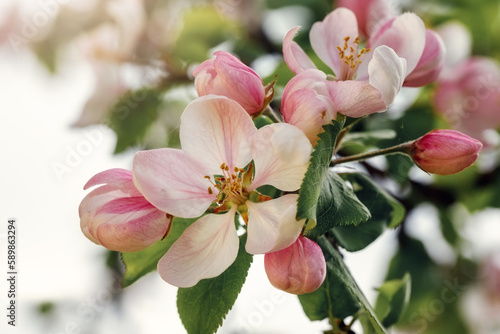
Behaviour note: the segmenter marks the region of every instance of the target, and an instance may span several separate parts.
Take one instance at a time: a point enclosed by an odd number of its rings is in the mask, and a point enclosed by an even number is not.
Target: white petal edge
[[[399,92],[402,86],[406,76],[406,72],[407,68],[405,59],[398,56],[394,50],[386,46],[380,46],[375,49],[373,53],[373,57],[368,66],[369,82],[371,85],[380,90],[383,100],[387,107],[391,105],[395,97]]]

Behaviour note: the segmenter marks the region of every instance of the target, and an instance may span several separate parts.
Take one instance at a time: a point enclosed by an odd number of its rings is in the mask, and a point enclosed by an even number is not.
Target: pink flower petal
[[[171,247],[158,263],[158,271],[163,280],[177,287],[190,287],[195,285],[202,279],[216,277],[225,271],[236,259],[239,247],[239,239],[237,235],[234,223],[236,208],[234,207],[228,213],[222,214],[210,214],[201,218],[187,228],[179,238]]]
[[[90,240],[111,250],[126,252],[138,251],[146,248],[162,238],[168,229],[171,217],[157,209],[141,196],[130,197],[125,193],[110,186],[106,185],[94,190],[85,197],[79,208],[81,229]]]
[[[268,125],[258,130],[251,143],[251,150],[255,165],[255,174],[250,191],[255,189],[263,185],[271,185],[283,191],[294,191],[300,188],[301,183],[308,166],[312,148],[311,144],[303,132],[298,128],[289,124],[281,123],[277,124]]]
[[[305,220],[298,221],[295,219],[297,208],[296,206],[298,195],[294,194],[290,194],[265,202],[255,203],[248,201],[246,203],[248,210],[249,219],[247,232],[248,236],[246,247],[247,252],[253,254],[262,254],[283,249],[291,245],[297,238],[300,234]]]
[[[326,112],[332,105],[328,97],[328,102],[325,102],[326,99],[321,98],[316,92],[311,89],[302,89],[295,91],[287,96],[286,104],[282,107],[284,112],[286,109],[286,117],[284,117],[286,122],[297,127],[303,131],[313,146],[318,139],[318,135],[322,130],[322,126],[328,119],[332,120],[337,115]],[[334,116],[327,117],[329,114]]]
[[[250,151],[248,145],[251,137],[256,132],[256,128],[250,116],[238,103],[225,97],[209,95],[195,100],[188,105],[181,116],[180,135],[181,144],[184,154],[193,161],[197,161],[208,176],[221,174],[220,165],[225,162],[232,171],[234,167],[243,168],[251,161]]]
[[[297,74],[307,69],[315,69],[316,67],[311,60],[303,50],[293,39],[298,32],[301,27],[294,27],[286,34],[283,43],[283,56],[286,63],[290,69],[293,73]]]
[[[424,51],[421,58],[414,71],[407,76],[403,86],[410,87],[422,87],[436,80],[440,74],[445,62],[445,54],[446,52],[444,43],[441,37],[435,32],[427,28],[426,35],[426,43]]]
[[[368,42],[368,47],[373,49],[382,45],[386,45],[394,50],[398,56],[406,59],[407,64],[406,75],[412,72],[416,67],[423,53],[425,47],[426,37],[425,25],[421,19],[416,15],[412,13],[405,13],[389,21],[385,24],[372,36]]]
[[[382,98],[380,90],[366,82],[358,81],[339,81],[330,83],[330,96],[337,111],[338,112],[347,116],[356,118],[364,116],[372,113],[385,111],[387,107]]]
[[[132,196],[137,196],[141,194],[137,190],[133,184],[132,179],[132,172],[125,169],[116,168],[114,169],[110,169],[99,173],[93,176],[84,186],[84,190],[97,185],[107,184],[113,187],[131,195]]]
[[[375,49],[373,53],[373,57],[368,66],[369,79],[369,83],[381,92],[383,100],[387,108],[391,105],[395,97],[399,92],[405,79],[407,66],[405,59],[401,58],[390,48],[386,46],[380,46]]]
[[[312,47],[321,60],[333,70],[337,75],[340,71],[340,61],[341,61],[337,47],[343,47],[346,37],[349,37],[352,42],[358,35],[358,29],[356,17],[352,11],[346,8],[337,8],[325,17],[323,21],[314,23],[310,31],[310,41]]]
[[[204,176],[203,170],[197,163],[185,155],[183,151],[169,148],[144,151],[140,151],[135,154],[133,162],[133,176],[135,185],[148,201],[158,208],[175,216],[186,218],[192,218],[197,217],[204,213],[213,200],[215,200],[215,194],[208,194],[208,187],[212,185]]]

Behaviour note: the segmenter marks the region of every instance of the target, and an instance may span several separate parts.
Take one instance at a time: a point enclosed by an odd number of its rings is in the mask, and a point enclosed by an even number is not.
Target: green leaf
[[[143,88],[136,91],[130,91],[123,95],[115,105],[111,109],[109,122],[111,127],[117,135],[117,141],[114,153],[120,153],[129,148],[140,144],[146,133],[149,127],[158,117],[158,113],[163,101],[162,96],[159,90],[152,88]]]
[[[329,171],[324,178],[319,199],[317,203],[317,225],[312,229],[306,232],[306,235],[310,237],[317,237],[322,235],[334,227],[352,225],[357,225],[368,220],[371,216],[369,211],[358,199],[351,188],[336,173]]]
[[[370,219],[356,226],[340,226],[334,227],[331,231],[337,243],[350,252],[361,250],[370,244],[375,240],[384,232],[386,228],[395,228],[401,223],[405,215],[405,209],[400,203],[384,190],[369,177],[366,175],[357,173],[341,174],[345,180],[351,182],[355,194],[364,205],[370,211],[371,215]]]
[[[376,289],[379,293],[375,306],[375,312],[382,321],[383,325],[387,327],[391,326],[396,323],[410,300],[411,282],[410,276],[407,272],[402,279],[391,280],[384,282],[382,286]]]
[[[184,12],[182,20],[182,28],[172,50],[173,55],[181,61],[191,63],[195,62],[200,63],[210,57],[209,50],[230,39],[235,39],[240,35],[241,29],[237,22],[231,21],[227,17],[222,15],[214,6],[193,6]]]
[[[267,116],[263,115],[261,115],[253,120],[254,123],[257,128],[259,129],[264,126],[275,123]]]
[[[214,278],[201,280],[198,284],[190,288],[179,288],[177,296],[177,304],[179,315],[184,326],[189,334],[206,334],[215,333],[222,323],[229,310],[231,309],[246,279],[247,273],[250,267],[253,257],[245,251],[246,234],[240,237],[240,245],[238,255],[234,263],[222,274]]]
[[[327,264],[327,276],[322,286],[314,292],[309,294],[300,295],[299,299],[306,314],[310,320],[321,320],[328,317],[332,322],[335,318],[342,319],[356,313],[362,308],[369,322],[373,328],[375,334],[388,334],[378,319],[366,298],[358,286],[349,270],[343,261],[341,254],[334,248],[325,236],[317,240],[324,253]]]
[[[122,260],[125,266],[125,272],[123,276],[122,285],[124,287],[128,287],[140,278],[151,271],[156,270],[158,261],[168,250],[174,242],[178,239],[185,229],[199,218],[186,219],[175,217],[171,224],[170,230],[166,238],[141,251],[137,252],[122,253]]]
[[[323,181],[328,172],[329,165],[333,154],[337,138],[342,128],[345,119],[342,119],[340,123],[334,120],[329,124],[323,126],[324,131],[318,135],[319,139],[311,156],[309,167],[305,175],[300,189],[297,207],[297,219],[299,220],[304,218],[313,221],[312,226],[317,220],[316,214],[318,201],[320,196],[324,182]]]

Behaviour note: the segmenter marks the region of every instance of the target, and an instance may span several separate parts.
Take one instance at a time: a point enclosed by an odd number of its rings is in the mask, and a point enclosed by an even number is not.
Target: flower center
[[[246,175],[250,174],[250,179],[252,171],[250,167],[246,172],[244,169],[236,167],[231,172],[229,166],[224,162],[220,167],[222,174],[214,177],[214,182],[212,181],[210,176],[204,176],[213,185],[207,189],[208,193],[212,194],[214,190],[218,191],[217,199],[213,203],[221,207],[229,204],[230,208],[233,204],[238,205],[243,204],[248,198],[248,192],[246,189],[248,176]]]
[[[339,64],[339,73],[336,72],[337,80],[353,80],[357,72],[359,66],[368,52],[372,49],[362,48],[358,53],[358,48],[360,43],[359,36],[354,39],[354,41],[350,42],[350,36],[344,37],[344,45],[340,46],[336,46],[339,52],[340,63]]]

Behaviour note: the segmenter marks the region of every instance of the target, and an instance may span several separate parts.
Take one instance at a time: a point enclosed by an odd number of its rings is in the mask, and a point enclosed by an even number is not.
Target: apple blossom
[[[313,241],[305,237],[300,236],[293,244],[286,248],[278,251],[265,254],[264,260],[266,273],[272,285],[277,288],[292,294],[301,294],[313,292],[321,286],[326,276],[326,264],[324,256],[320,247]]]
[[[97,185],[102,185],[88,194],[82,201],[79,207],[79,213],[81,221],[81,228],[86,237],[95,243],[100,244],[111,250],[126,252],[133,252],[141,250],[151,245],[162,238],[168,231],[170,223],[172,217],[166,213],[159,210],[149,203],[134,186],[131,172],[123,169],[110,169],[97,174],[90,179],[83,188],[87,189]]]
[[[289,192],[298,190],[307,168],[312,147],[302,131],[288,124],[272,124],[257,130],[250,116],[236,101],[220,96],[208,95],[189,103],[181,117],[180,136],[182,150],[169,148],[137,152],[134,158],[133,175],[135,184],[144,197],[158,208],[175,216],[187,218],[201,217],[187,228],[158,263],[158,269],[162,278],[170,284],[181,287],[193,286],[201,279],[215,277],[225,271],[234,261],[238,253],[239,241],[234,222],[237,211],[247,225],[248,238],[246,245],[247,252],[254,254],[271,252],[287,247],[294,242],[300,233],[304,222],[295,220],[298,194],[288,194],[275,199],[271,199],[258,193],[256,189],[263,185],[271,185],[281,190]],[[212,213],[202,216],[208,210]]]
[[[207,60],[198,66],[193,72],[195,79],[195,86],[199,96],[203,96],[211,94],[225,96],[236,101],[251,115],[258,114],[264,110],[272,98],[273,92],[272,86],[264,87],[262,79],[249,67],[244,64],[238,59],[229,53],[222,51],[214,52],[215,58]]]
[[[406,75],[406,61],[398,56],[392,49],[386,46],[380,46],[373,50],[364,48],[358,50],[360,43],[356,18],[351,10],[344,8],[338,8],[331,13],[321,22],[316,22],[311,29],[310,36],[312,46],[319,58],[334,71],[333,80],[327,80],[327,76],[319,71],[314,64],[300,47],[293,39],[299,28],[295,27],[288,32],[284,39],[283,46],[283,53],[285,61],[289,67],[297,76],[288,83],[283,94],[282,105],[282,111],[285,121],[299,127],[305,132],[313,144],[317,138],[317,134],[322,130],[321,126],[336,118],[337,113],[352,117],[361,117],[372,113],[385,111],[392,103],[395,97],[401,88]],[[362,80],[357,80],[365,75],[357,71],[370,53],[370,61],[366,69],[366,78]],[[308,89],[308,91],[300,93],[300,89]],[[317,98],[311,96],[316,92]],[[286,103],[293,100],[293,103]]]
[[[438,81],[438,86],[435,92],[433,103],[437,112],[442,113],[452,127],[486,143],[487,142],[483,133],[485,129],[495,129],[500,127],[500,67],[494,60],[480,57],[473,57],[455,66],[453,73],[450,73]]]
[[[449,175],[457,173],[472,165],[477,159],[480,151],[483,145],[479,141],[457,131],[453,130],[433,130],[418,139],[411,144],[410,150],[410,154],[415,163],[422,169],[427,172],[440,175]]]

